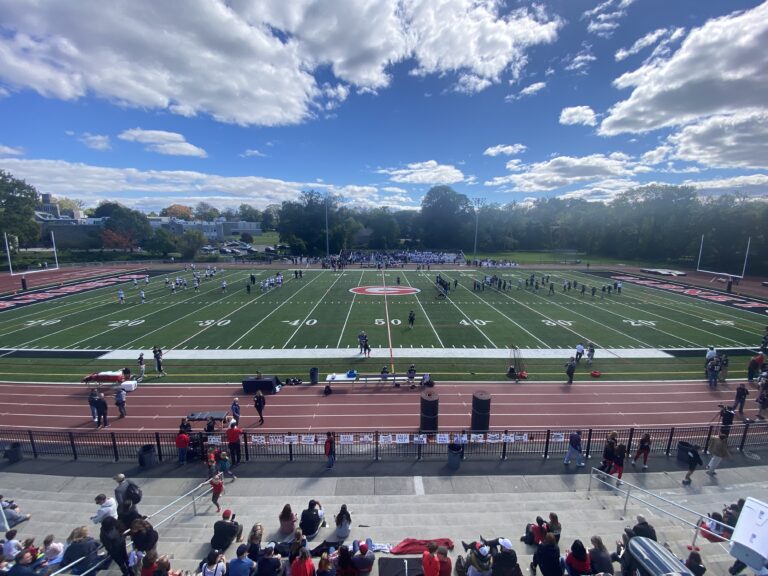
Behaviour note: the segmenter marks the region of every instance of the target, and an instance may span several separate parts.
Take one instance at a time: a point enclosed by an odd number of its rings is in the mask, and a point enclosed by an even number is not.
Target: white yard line
[[[320,297],[312,308],[303,319],[302,321],[282,347],[284,350],[293,338],[304,325],[304,324],[311,316],[314,311],[331,290],[342,277],[342,274],[339,274],[336,279],[321,297]]]
[[[424,307],[417,293],[414,295],[421,310],[434,333],[440,346],[445,347],[431,320]],[[409,287],[413,287],[412,286],[404,270],[403,277],[407,282]]]
[[[356,299],[357,293],[353,293],[353,297],[343,324],[339,338],[337,342],[337,347],[339,347],[343,338],[344,333],[353,307]],[[357,284],[358,288],[362,283],[364,275],[364,269],[361,273],[360,279]]]

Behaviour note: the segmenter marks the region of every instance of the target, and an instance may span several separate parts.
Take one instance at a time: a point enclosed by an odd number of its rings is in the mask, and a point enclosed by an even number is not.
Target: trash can
[[[151,467],[158,463],[158,459],[155,445],[151,444],[144,444],[140,449],[138,453],[138,460],[139,466],[144,467]]]
[[[689,460],[688,451],[691,450],[696,450],[696,446],[692,444],[685,441],[679,441],[677,445],[677,461],[687,464]]]
[[[460,466],[463,454],[463,446],[459,444],[448,444],[448,467],[453,470],[458,470]]]
[[[319,380],[319,369],[316,367],[312,367],[309,373],[310,377],[310,381],[311,385],[318,384]]]
[[[22,291],[26,291],[28,290],[28,286],[26,278],[23,276],[22,275],[21,282],[21,289]]]
[[[20,462],[23,458],[22,451],[22,447],[20,442],[14,442],[4,451],[4,457],[11,463]]]

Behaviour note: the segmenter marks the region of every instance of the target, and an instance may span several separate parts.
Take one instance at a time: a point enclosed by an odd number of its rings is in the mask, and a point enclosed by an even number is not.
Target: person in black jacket
[[[238,543],[242,541],[243,526],[234,521],[234,516],[230,509],[225,509],[222,515],[222,519],[217,521],[214,525],[214,533],[210,543],[212,549],[224,551],[237,539]]]
[[[120,524],[116,519],[109,516],[101,522],[100,540],[110,557],[122,572],[123,576],[134,576],[133,570],[128,564],[128,555],[125,540],[119,528]]]
[[[158,533],[147,520],[141,518],[133,521],[130,530],[130,535],[134,549],[145,553],[155,549],[159,538]]]
[[[492,576],[522,576],[521,570],[518,563],[516,553],[513,549],[511,541],[506,538],[499,538],[499,544],[500,552],[492,554],[492,565],[491,572]]]
[[[560,552],[555,540],[555,536],[549,532],[545,537],[543,542],[538,547],[534,555],[533,560],[530,566],[532,574],[536,574],[536,567],[540,568],[543,576],[562,576],[563,572],[560,561]]]
[[[108,412],[108,405],[106,401],[103,393],[99,393],[98,397],[94,401],[94,406],[96,410],[97,414],[97,428],[101,428],[103,426],[104,428],[108,427],[108,422],[107,418]]]
[[[654,541],[657,541],[657,536],[654,527],[648,523],[645,517],[640,513],[637,517],[637,523],[632,529],[632,536],[639,536],[646,537]]]
[[[97,555],[97,551],[100,547],[99,542],[89,536],[88,528],[84,525],[73,530],[68,539],[70,543],[64,553],[61,566],[66,566],[81,558],[85,558],[70,569],[71,573],[78,576],[94,566],[103,559]]]
[[[323,523],[324,513],[321,504],[317,501],[313,499],[308,502],[308,508],[302,512],[299,526],[306,537],[310,540],[319,532],[319,529]]]

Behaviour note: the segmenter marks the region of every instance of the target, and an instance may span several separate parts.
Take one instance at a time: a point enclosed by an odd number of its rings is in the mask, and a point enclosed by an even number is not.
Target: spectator
[[[623,475],[624,465],[626,454],[626,445],[620,442],[616,447],[613,457],[613,465],[610,472],[612,476],[615,472],[617,475],[617,486],[619,486],[623,483],[621,479]]]
[[[487,546],[479,546],[469,551],[467,562],[467,576],[490,576],[492,568],[492,561],[490,553],[490,548]]]
[[[97,388],[92,388],[89,393],[88,400],[89,407],[93,423],[94,422],[98,422],[98,415],[96,407],[96,400],[98,400],[98,396],[99,394]]]
[[[165,555],[164,555],[157,560],[157,561],[155,570],[151,576],[181,576],[181,571],[177,570],[175,571],[171,569],[170,559]]]
[[[439,576],[439,572],[440,568],[439,561],[436,556],[437,546],[434,542],[430,541],[427,545],[427,549],[422,554],[421,562],[423,574],[425,576]]]
[[[657,536],[654,527],[647,522],[646,518],[642,514],[638,514],[636,518],[638,523],[628,533],[629,537],[638,536],[645,537],[657,542]]]
[[[323,553],[318,563],[318,567],[317,569],[316,576],[335,576],[335,571],[332,564],[330,559],[327,553]]]
[[[0,495],[0,504],[4,513],[9,527],[12,527],[31,518],[31,514],[22,514],[21,510],[17,504],[12,500],[10,501],[4,500],[2,495]]]
[[[308,540],[312,540],[317,534],[323,522],[324,514],[321,504],[317,501],[313,499],[308,502],[308,508],[302,512],[300,524],[299,525]]]
[[[73,530],[69,538],[69,545],[64,552],[61,564],[65,566],[70,564],[82,558],[85,558],[73,566],[70,570],[72,574],[79,575],[96,566],[102,559],[96,554],[101,545],[90,536],[86,526],[81,526]]]
[[[147,520],[141,518],[133,521],[130,528],[130,536],[135,550],[146,553],[155,550],[159,537],[157,532]]]
[[[631,464],[635,466],[638,459],[642,454],[643,458],[643,468],[644,470],[648,468],[647,464],[648,456],[650,452],[651,444],[651,438],[649,433],[645,433],[642,437],[640,441],[639,445]]]
[[[188,435],[192,433],[192,426],[187,417],[182,417],[179,427],[179,432],[183,432]]]
[[[589,551],[589,555],[590,563],[593,573],[598,574],[602,573],[609,575],[613,575],[613,566],[610,555],[600,536],[594,535],[591,539],[592,548]]]
[[[296,514],[292,512],[290,504],[286,504],[279,516],[280,527],[279,532],[282,534],[294,534],[298,519]]]
[[[202,576],[224,576],[227,571],[226,559],[221,550],[215,549],[209,552],[205,560],[201,565],[201,572]]]
[[[599,469],[607,474],[611,473],[613,466],[613,459],[617,443],[618,433],[614,431],[607,436],[603,451],[603,459],[602,464]]]
[[[357,576],[358,572],[352,560],[352,556],[349,549],[346,545],[342,545],[339,549],[337,555],[332,558],[332,563],[335,569],[336,576]],[[264,576],[260,574],[257,576]]]
[[[543,576],[562,576],[563,570],[561,565],[560,554],[554,535],[550,534],[546,534],[543,541],[538,547],[533,557],[533,561],[530,566],[532,574],[536,575],[536,567],[540,568]]]
[[[241,543],[243,527],[235,521],[231,510],[225,509],[222,515],[222,519],[217,521],[214,525],[214,533],[210,543],[212,549],[217,550],[224,551],[236,540]]]
[[[110,517],[117,520],[117,506],[115,501],[113,498],[109,498],[104,494],[100,494],[95,497],[95,502],[99,507],[95,515],[90,518],[95,525],[101,523],[105,518]]]
[[[298,556],[302,548],[307,548],[307,540],[304,536],[303,531],[299,528],[295,530],[293,538],[290,545],[288,556],[288,562],[292,563],[294,559]]]
[[[535,524],[527,524],[525,530],[525,534],[519,539],[523,542],[529,545],[539,545],[543,542],[544,538],[548,531],[548,527],[543,518],[537,515]]]
[[[186,462],[188,449],[191,441],[190,437],[187,433],[180,429],[175,440],[175,444],[177,448],[178,452],[178,464],[185,464]]]
[[[685,566],[696,576],[704,576],[706,569],[703,565],[701,556],[699,552],[692,550],[689,555],[685,562]]]
[[[126,478],[124,474],[121,473],[114,476],[114,480],[118,483],[114,490],[115,494],[115,499],[119,507],[127,498],[126,493],[131,483]],[[134,502],[135,505],[138,502]]]
[[[736,393],[733,408],[735,410],[741,415],[743,415],[744,406],[748,395],[749,395],[749,391],[746,386],[746,384],[742,382],[737,386]]]
[[[264,550],[263,556],[258,560],[256,576],[278,576],[281,569],[281,556],[275,554],[275,546],[274,542],[270,542]]]
[[[44,559],[49,565],[54,564],[59,564],[64,548],[63,544],[56,542],[53,534],[49,534],[45,538],[43,542]]]
[[[261,546],[263,535],[263,526],[259,523],[253,524],[253,526],[249,534],[247,544],[248,548],[247,555],[254,562],[258,562],[263,553]]]
[[[3,545],[3,557],[9,562],[15,559],[15,558],[23,549],[20,541],[16,539],[17,531],[12,529],[5,533],[5,541]]]
[[[585,465],[582,453],[581,438],[581,431],[579,430],[572,433],[569,438],[569,447],[563,463],[566,465],[570,464],[571,459],[575,456],[578,467],[584,467]]]
[[[110,557],[121,571],[124,576],[134,576],[133,570],[128,564],[128,554],[124,537],[118,527],[118,521],[111,516],[107,516],[102,520],[100,534],[100,540]]]
[[[336,458],[336,450],[335,433],[328,431],[324,446],[324,453],[327,459],[326,469],[329,469],[333,468]]]
[[[706,472],[707,474],[712,476],[716,475],[716,469],[724,458],[729,458],[731,454],[727,446],[728,438],[726,435],[721,433],[717,438],[712,439],[709,450],[712,456],[708,465]]]
[[[560,537],[561,537],[562,527],[559,522],[558,515],[552,511],[549,515],[548,532],[551,533],[555,536],[556,543],[559,545]]]
[[[7,571],[8,576],[39,576],[46,573],[47,568],[43,560],[36,561],[34,554],[25,550],[20,552],[15,558],[15,564]]]
[[[348,537],[351,531],[351,517],[346,504],[342,504],[339,513],[335,516],[336,532],[336,539],[343,541]]]
[[[491,572],[492,576],[522,576],[515,551],[513,549],[511,541],[505,538],[499,538],[499,544],[500,552],[492,554],[492,567]]]
[[[315,570],[314,565],[307,549],[304,547],[300,549],[298,556],[291,562],[291,576],[315,576]],[[233,576],[239,576],[237,575],[230,575]]]
[[[103,393],[99,393],[97,398],[94,401],[94,405],[96,409],[97,415],[97,429],[103,427],[105,428],[109,426],[108,421],[108,405],[106,401],[105,397]]]
[[[143,555],[140,562],[141,566],[140,571],[140,576],[152,576],[157,568],[157,563],[159,559],[156,550],[152,550]]]
[[[357,549],[357,553],[352,556],[352,564],[359,575],[368,574],[371,572],[375,561],[375,555],[372,549],[372,541],[368,538],[365,542],[358,544],[357,540],[353,541],[353,549]]]
[[[237,426],[237,422],[234,420],[230,422],[229,427],[226,432],[229,452],[232,456],[232,464],[235,466],[241,463],[241,443],[240,438],[243,433],[242,429]]]
[[[439,576],[451,576],[452,572],[452,563],[451,559],[448,554],[448,550],[446,546],[438,546],[437,552],[437,556],[439,561],[440,567]]]
[[[683,485],[690,485],[692,482],[691,477],[699,465],[704,464],[699,453],[699,446],[693,445],[687,450],[688,471],[682,482]]]
[[[587,576],[593,573],[591,569],[589,556],[583,544],[580,540],[576,539],[573,543],[570,551],[565,560],[564,564],[569,576]]]
[[[240,544],[237,549],[237,557],[229,562],[228,571],[228,576],[251,576],[255,568],[254,562],[247,556],[249,547],[247,544]]]
[[[145,519],[138,511],[136,506],[129,500],[126,500],[118,506],[118,521],[120,524],[120,531],[123,532],[131,527],[134,521],[138,519]]]

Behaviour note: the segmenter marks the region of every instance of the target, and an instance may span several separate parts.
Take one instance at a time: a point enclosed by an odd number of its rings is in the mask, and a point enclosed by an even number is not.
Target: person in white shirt
[[[97,512],[94,516],[90,517],[94,524],[100,524],[103,519],[109,516],[117,519],[117,505],[115,499],[108,497],[104,494],[100,494],[95,498],[95,502],[99,505]]]

